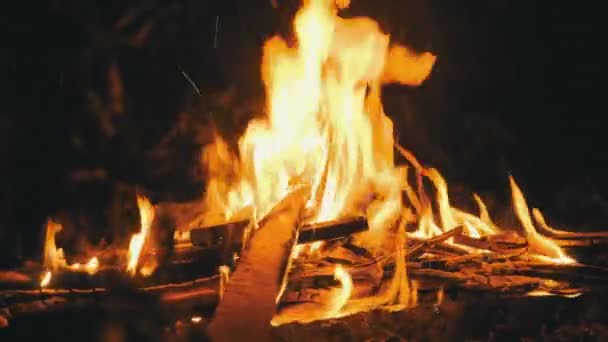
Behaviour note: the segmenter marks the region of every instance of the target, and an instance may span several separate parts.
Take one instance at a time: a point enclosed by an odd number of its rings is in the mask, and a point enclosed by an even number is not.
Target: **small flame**
[[[534,290],[526,293],[526,295],[531,296],[543,297],[548,296],[559,296],[569,298],[575,298],[580,296],[584,293],[583,292],[579,292],[566,294],[552,293],[547,291],[541,290]]]
[[[52,276],[52,272],[50,271],[46,271],[42,277],[40,283],[40,287],[43,288],[47,287],[50,283]]]
[[[67,269],[74,271],[81,272],[86,272],[91,275],[95,274],[98,271],[99,267],[99,261],[97,257],[92,257],[85,265],[79,264],[81,263],[76,263],[69,266],[67,266]]]
[[[44,251],[44,260],[43,262],[44,266],[51,270],[56,271],[62,269],[77,272],[86,272],[92,275],[96,273],[100,266],[99,260],[96,256],[91,258],[85,265],[79,263],[75,263],[71,265],[68,265],[62,248],[57,248],[56,243],[56,234],[60,232],[63,228],[61,224],[55,222],[49,219],[47,222],[46,229]]]
[[[128,257],[127,272],[131,273],[131,275],[135,275],[140,255],[146,241],[149,237],[151,225],[154,218],[154,209],[150,201],[145,197],[137,194],[137,201],[140,217],[140,232],[133,235],[130,241],[128,253]]]
[[[56,234],[60,232],[63,228],[62,225],[48,218],[46,226],[45,240],[44,251],[44,266],[52,270],[58,270],[67,266],[63,251],[60,247],[59,250],[56,245]]]
[[[444,297],[444,289],[443,284],[437,291],[436,305],[440,305],[443,303]]]
[[[516,214],[524,229],[530,247],[530,251],[535,254],[541,260],[553,263],[564,264],[568,264],[575,263],[575,260],[567,256],[559,246],[553,241],[537,232],[532,222],[526,201],[520,189],[512,177],[509,178],[512,194],[513,203]]]
[[[336,265],[334,272],[334,278],[339,281],[342,287],[341,291],[334,296],[331,301],[330,307],[327,312],[328,312],[327,317],[333,317],[338,316],[342,308],[344,307],[351,295],[353,284],[352,279],[350,275],[341,265]]]
[[[219,299],[223,298],[223,296],[225,289],[230,277],[230,269],[229,267],[225,265],[221,265],[220,267],[219,265],[220,282],[219,287]]]
[[[191,318],[191,322],[197,324],[201,322],[202,321],[202,317],[200,316],[192,316]]]

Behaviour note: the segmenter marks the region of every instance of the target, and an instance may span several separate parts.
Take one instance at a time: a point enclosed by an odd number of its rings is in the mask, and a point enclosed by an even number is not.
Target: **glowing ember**
[[[43,288],[47,287],[50,283],[52,276],[52,272],[50,271],[46,271],[48,272],[45,272],[41,279],[40,283],[40,287]]]
[[[140,217],[140,232],[133,235],[130,241],[128,253],[128,257],[127,272],[131,273],[131,275],[135,275],[140,255],[147,239],[149,238],[151,225],[154,218],[154,208],[148,199],[145,196],[137,195],[137,201]]]
[[[559,296],[569,298],[574,298],[578,297],[583,294],[583,292],[579,292],[567,294],[558,294],[545,291],[541,290],[534,290],[527,293],[528,296],[542,297],[549,296]]]
[[[67,267],[70,270],[75,271],[86,272],[92,275],[96,273],[98,271],[99,267],[99,262],[97,257],[92,257],[85,265],[79,264],[81,263],[76,263]]]
[[[191,322],[196,324],[201,322],[202,321],[202,317],[200,316],[192,316],[191,318]]]

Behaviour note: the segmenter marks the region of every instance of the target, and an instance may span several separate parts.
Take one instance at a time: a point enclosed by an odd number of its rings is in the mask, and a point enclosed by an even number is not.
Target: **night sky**
[[[9,262],[38,253],[44,218],[64,212],[78,212],[101,225],[108,225],[107,211],[118,184],[126,184],[149,195],[156,202],[166,200],[187,200],[199,195],[204,187],[198,160],[200,147],[210,141],[210,124],[232,139],[253,115],[259,115],[263,90],[259,78],[260,46],[274,32],[290,33],[289,23],[298,1],[278,1],[278,10],[268,1],[141,0],[83,1],[56,0],[38,5],[19,5],[3,23],[7,29],[0,53],[2,167],[0,209],[0,260]],[[418,0],[392,1],[355,0],[345,16],[369,15],[377,19],[394,41],[438,54],[438,62],[429,80],[420,88],[387,87],[384,92],[385,110],[393,119],[400,142],[415,152],[423,163],[440,169],[455,193],[477,191],[500,207],[508,206],[508,174],[515,176],[533,206],[541,206],[551,221],[579,230],[607,228],[600,223],[608,221],[604,113],[602,37],[597,10],[581,2],[548,3],[499,0],[473,1]],[[76,184],[73,180],[74,169],[102,169],[105,177]],[[111,69],[117,70],[124,92],[121,103],[109,88]],[[200,97],[182,74],[182,70],[202,90]],[[214,47],[216,19],[219,29]],[[177,136],[165,138],[179,127]]]

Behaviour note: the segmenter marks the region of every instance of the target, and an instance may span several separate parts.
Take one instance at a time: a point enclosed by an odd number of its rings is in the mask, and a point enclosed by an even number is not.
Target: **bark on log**
[[[346,237],[352,234],[365,231],[368,229],[368,223],[366,217],[349,217],[331,221],[309,224],[305,224],[300,230],[298,238],[298,244],[308,243],[318,241],[327,241]]]
[[[453,237],[462,233],[463,227],[459,226],[449,231],[437,236],[431,238],[425,239],[409,238],[407,239],[416,243],[410,247],[406,251],[406,256],[409,258],[415,258],[421,255],[430,249],[435,248],[443,244],[447,240]],[[444,247],[455,254],[468,253],[465,251],[457,251],[451,246],[447,245]]]
[[[326,241],[346,237],[352,234],[364,231],[368,229],[367,221],[365,217],[350,217],[329,221],[303,225],[300,229],[297,244],[311,243],[317,241]],[[247,219],[207,227],[193,228],[190,232],[190,241],[192,245],[205,247],[218,246],[224,246],[238,252],[242,246],[242,236],[249,222]]]
[[[291,253],[297,239],[297,230],[308,189],[303,189],[288,196],[272,211],[249,240],[243,252],[237,267],[231,276],[225,290],[224,295],[217,308],[213,319],[208,330],[210,338],[215,341],[242,341],[254,338],[261,341],[271,341],[271,327],[270,322],[276,311],[277,300],[284,285],[285,277]]]

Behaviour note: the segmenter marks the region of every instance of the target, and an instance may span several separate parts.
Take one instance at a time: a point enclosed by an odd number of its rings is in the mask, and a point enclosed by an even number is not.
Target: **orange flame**
[[[338,315],[347,302],[351,295],[353,284],[352,279],[350,275],[341,265],[337,265],[334,271],[334,278],[339,281],[342,287],[341,291],[337,295],[333,297],[329,308],[327,314],[328,317],[334,317]]]
[[[40,287],[43,288],[47,287],[50,283],[52,276],[52,272],[50,271],[46,271],[48,272],[45,272],[41,279],[40,283]]]
[[[512,177],[509,177],[510,184],[512,192],[513,203],[516,214],[522,225],[525,231],[529,245],[530,251],[543,260],[562,264],[575,263],[575,260],[567,256],[559,246],[552,240],[538,233],[534,227],[526,201],[520,189]]]
[[[62,225],[53,221],[54,220],[48,219],[46,226],[45,240],[44,251],[44,266],[52,270],[57,270],[61,268],[66,267],[67,265],[63,252],[61,248],[57,249],[55,236],[63,229]]]
[[[67,267],[69,270],[82,272],[86,272],[91,275],[95,274],[98,271],[99,267],[99,261],[97,257],[92,257],[87,263],[83,265],[79,263],[76,263]]]
[[[133,235],[130,241],[128,253],[128,257],[127,272],[131,273],[131,275],[135,275],[137,268],[139,258],[144,246],[144,245],[150,234],[150,230],[154,217],[154,208],[150,202],[145,196],[137,195],[137,201],[140,217],[140,232]]]
[[[78,272],[86,272],[92,275],[98,271],[100,265],[97,257],[93,257],[84,265],[77,263],[70,265],[67,262],[62,248],[57,248],[56,243],[56,234],[60,232],[63,228],[61,224],[57,223],[50,219],[49,219],[46,226],[45,241],[44,247],[43,264],[47,269],[55,271],[63,269]]]
[[[381,32],[377,23],[367,18],[342,19],[336,15],[337,9],[348,7],[350,1],[311,0],[306,1],[295,17],[294,24],[298,44],[292,48],[279,36],[265,42],[262,75],[266,87],[268,116],[251,122],[239,142],[240,160],[228,151],[226,143],[219,138],[204,150],[204,159],[211,177],[205,205],[208,212],[219,211],[227,218],[236,210],[250,205],[254,207],[254,221],[261,217],[293,187],[302,184],[311,185],[311,191],[308,206],[314,221],[325,221],[349,214],[364,214],[362,205],[372,193],[380,193],[384,197],[368,209],[368,218],[373,231],[382,230],[399,215],[401,204],[398,173],[393,164],[393,151],[392,122],[384,113],[380,99],[380,86],[384,81],[416,85],[421,83],[429,74],[435,59],[431,54],[417,54],[404,47],[394,46],[389,49],[389,36]],[[407,72],[400,69],[407,65]]]
[[[305,185],[311,188],[306,207],[311,221],[326,221],[349,215],[366,215],[371,231],[363,235],[361,241],[371,247],[379,247],[400,217],[395,249],[396,269],[392,282],[386,291],[371,298],[349,300],[352,288],[352,279],[342,267],[337,267],[335,275],[342,284],[342,291],[326,304],[324,313],[299,312],[275,317],[273,324],[294,320],[305,321],[322,317],[333,317],[380,306],[406,306],[417,302],[416,294],[410,293],[405,266],[405,224],[418,221],[418,229],[412,235],[428,238],[462,226],[465,234],[477,238],[500,232],[500,228],[494,224],[485,205],[479,196],[473,195],[480,212],[477,216],[451,206],[447,183],[437,170],[424,168],[410,152],[394,143],[392,121],[385,115],[381,99],[381,85],[387,83],[420,85],[430,74],[437,57],[428,52],[417,53],[405,47],[390,42],[390,37],[380,30],[378,23],[369,18],[340,18],[337,10],[350,6],[350,0],[305,0],[293,23],[298,44],[292,46],[280,37],[273,37],[264,44],[261,72],[265,87],[267,116],[251,121],[238,143],[238,154],[231,151],[221,136],[204,149],[202,158],[209,172],[210,178],[205,200],[205,218],[225,221],[239,212],[250,211],[253,222],[257,222],[294,187]],[[515,211],[525,229],[532,255],[547,262],[574,263],[556,244],[534,231],[523,196],[511,178]],[[407,169],[394,166],[394,145],[416,170],[417,183],[414,187],[409,184],[405,175]],[[425,193],[423,178],[428,178],[436,190],[435,207]],[[292,258],[316,251],[318,245],[294,247]],[[412,208],[404,207],[401,197],[403,191]],[[435,223],[434,208],[438,210],[439,223]]]

